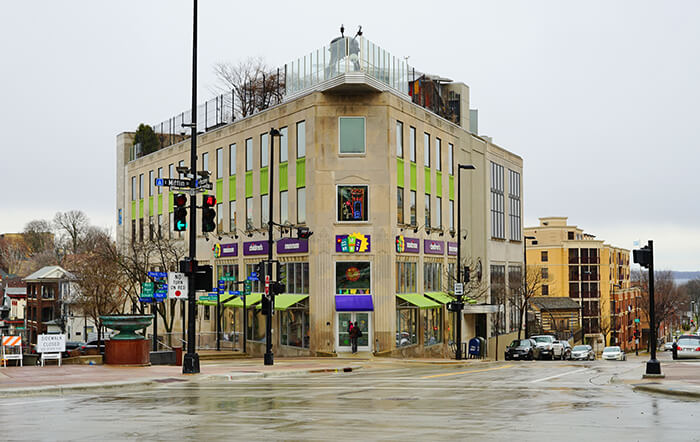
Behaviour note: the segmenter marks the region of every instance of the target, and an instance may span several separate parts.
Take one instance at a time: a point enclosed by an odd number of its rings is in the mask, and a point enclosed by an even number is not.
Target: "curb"
[[[635,384],[632,386],[634,391],[640,391],[650,393],[655,393],[688,398],[700,399],[700,389],[695,390],[685,389],[680,386],[669,386],[668,384],[652,383],[648,383],[644,384]]]

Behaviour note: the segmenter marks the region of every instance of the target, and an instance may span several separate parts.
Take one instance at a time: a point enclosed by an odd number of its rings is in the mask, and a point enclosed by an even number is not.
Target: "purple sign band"
[[[400,235],[396,237],[396,249],[397,253],[420,253],[420,240],[417,238],[408,238]]]
[[[303,253],[308,253],[309,249],[308,240],[292,238],[283,238],[277,241],[277,254]]]
[[[268,250],[269,250],[267,241],[252,241],[248,242],[243,242],[243,256],[254,255],[263,255],[268,254]]]
[[[214,253],[215,257],[234,257],[238,256],[238,243],[220,244],[214,244]]]
[[[427,254],[444,255],[444,241],[430,240],[424,240],[424,253]]]
[[[456,256],[457,254],[458,248],[458,244],[455,242],[448,242],[447,245],[447,252],[448,256]]]

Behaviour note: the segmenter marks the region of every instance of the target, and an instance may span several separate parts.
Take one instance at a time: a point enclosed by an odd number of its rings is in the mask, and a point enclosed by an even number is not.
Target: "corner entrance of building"
[[[348,330],[350,322],[357,322],[363,335],[358,339],[358,351],[371,351],[371,340],[370,338],[372,333],[371,328],[371,313],[367,312],[336,312],[336,353],[347,352],[351,352],[352,349]]]

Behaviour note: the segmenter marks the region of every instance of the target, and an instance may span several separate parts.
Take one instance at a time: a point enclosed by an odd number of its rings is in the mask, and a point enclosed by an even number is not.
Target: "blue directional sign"
[[[240,291],[236,290],[237,291],[230,290],[228,293],[231,295],[240,295]]]
[[[155,183],[156,186],[164,186],[164,179],[162,178],[156,178]]]
[[[146,273],[149,277],[156,278],[167,278],[167,272],[154,272],[150,271]]]
[[[258,277],[256,276],[250,275],[252,276],[248,276],[247,280],[250,281],[259,281]]]
[[[139,301],[143,303],[149,303],[153,302],[154,298],[150,297],[139,297]]]
[[[167,298],[167,292],[156,292],[154,296],[154,297],[156,300],[157,301],[161,301]]]

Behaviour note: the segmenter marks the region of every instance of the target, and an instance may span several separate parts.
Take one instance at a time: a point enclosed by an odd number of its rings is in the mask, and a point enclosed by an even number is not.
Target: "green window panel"
[[[425,178],[425,193],[431,193],[431,171],[429,167],[425,167],[427,168],[424,168],[425,172],[424,176]]]
[[[296,187],[301,188],[306,186],[305,179],[306,170],[305,165],[305,158],[297,159],[296,166]]]
[[[410,165],[410,190],[417,191],[417,169],[416,164],[412,162]]]
[[[136,219],[136,201],[132,201],[131,208],[131,219],[134,220]]]
[[[450,200],[454,200],[454,176],[449,176],[449,198]]]
[[[246,198],[254,196],[253,195],[253,180],[252,171],[248,171],[247,170],[245,180],[246,178],[245,189],[245,194]]]
[[[261,168],[260,173],[260,195],[264,195],[268,194],[269,180],[269,170],[266,166],[266,168]]]
[[[436,171],[436,194],[438,197],[442,197],[442,172],[440,171]]]
[[[216,182],[216,195],[215,195],[217,202],[219,202],[223,201],[223,179],[218,179]]]
[[[236,183],[236,175],[234,175],[229,177],[229,201],[236,201],[236,188],[237,190]]]
[[[399,158],[397,158],[397,186],[400,187],[404,187],[404,163],[403,159]]]
[[[139,218],[143,218],[144,216],[144,201],[145,200],[141,199],[139,201]]]
[[[158,214],[161,215],[162,215],[163,211],[163,194],[159,194],[158,197],[158,203],[157,201],[158,209]]]
[[[174,211],[174,194],[173,192],[169,192],[168,203],[168,211],[169,213]]]
[[[154,201],[152,196],[149,196],[148,201],[148,210],[149,216],[153,216],[154,212],[153,205]]]
[[[279,190],[282,191],[288,190],[288,163],[286,162],[279,165]]]

